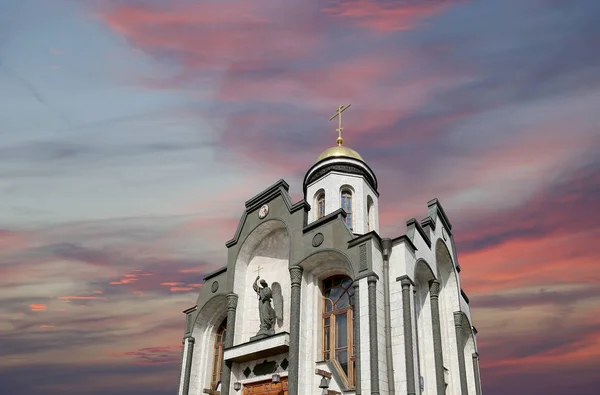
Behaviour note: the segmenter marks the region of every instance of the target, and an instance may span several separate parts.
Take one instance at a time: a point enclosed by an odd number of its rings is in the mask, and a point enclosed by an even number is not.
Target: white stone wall
[[[369,394],[371,390],[370,375],[371,370],[370,367],[370,350],[369,317],[368,294],[368,285],[367,278],[359,279],[359,292],[360,314],[360,349],[361,357],[360,355],[361,381],[361,392],[364,394]]]
[[[373,206],[374,230],[379,231],[378,197],[362,176],[337,172],[331,172],[318,180],[307,186],[306,198],[307,202],[311,205],[311,209],[308,215],[308,223],[314,222],[317,218],[317,213],[316,198],[319,191],[323,190],[325,193],[325,215],[332,213],[341,207],[341,191],[344,186],[349,186],[353,193],[352,205],[353,217],[353,233],[363,234],[368,232],[367,205],[367,199],[370,195],[373,201]]]
[[[471,395],[476,395],[475,377],[473,364],[473,360],[472,356],[475,351],[473,336],[469,336],[466,342],[464,349],[465,365],[467,378],[468,394]]]
[[[418,332],[418,344],[419,354],[418,365],[419,376],[423,376],[424,387],[423,394],[436,394],[435,367],[435,363],[433,343],[433,334],[431,308],[431,303],[428,282],[417,281],[416,286],[415,302],[416,320],[416,324]]]
[[[190,374],[189,395],[198,395],[202,394],[204,389],[209,387],[212,370],[212,362],[215,337],[218,327],[226,316],[226,300],[224,296],[217,300],[207,303],[207,305],[201,308],[199,318],[196,322],[191,335],[196,339],[193,346],[192,362]]]
[[[390,309],[393,365],[394,369],[395,390],[397,394],[406,393],[407,384],[404,344],[404,327],[402,297],[402,288],[400,282],[396,281],[397,278],[407,273],[406,268],[409,255],[405,244],[401,243],[392,247],[389,264],[390,268]]]

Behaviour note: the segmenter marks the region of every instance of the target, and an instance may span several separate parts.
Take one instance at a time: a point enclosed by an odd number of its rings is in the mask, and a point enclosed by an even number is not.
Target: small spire
[[[340,105],[336,110],[336,114],[335,114],[328,120],[332,121],[335,117],[338,117],[338,128],[335,130],[338,131],[338,137],[336,141],[337,145],[341,147],[343,143],[342,132],[343,131],[341,115],[343,111],[344,111],[352,105],[350,104],[349,104],[345,106],[344,105]]]

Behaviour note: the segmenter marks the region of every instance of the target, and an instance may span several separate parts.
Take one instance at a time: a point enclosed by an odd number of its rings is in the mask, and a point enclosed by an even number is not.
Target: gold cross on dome
[[[260,276],[260,270],[265,268],[263,267],[261,267],[260,264],[259,264],[256,271],[258,276]]]
[[[328,120],[332,121],[335,117],[338,117],[338,128],[335,130],[339,133],[337,141],[336,141],[338,145],[342,145],[343,141],[342,134],[343,129],[342,124],[342,112],[344,111],[352,105],[350,104],[349,104],[345,106],[344,105],[340,105],[336,110],[336,114],[335,114]]]

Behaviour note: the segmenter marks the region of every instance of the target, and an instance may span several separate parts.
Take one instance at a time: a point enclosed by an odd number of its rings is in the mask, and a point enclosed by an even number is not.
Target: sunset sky
[[[0,394],[159,395],[176,394],[184,323],[183,310],[194,305],[204,275],[226,264],[226,241],[233,236],[247,200],[283,177],[290,185],[294,203],[302,198],[302,177],[323,150],[336,142],[335,123],[327,121],[339,104],[353,104],[344,114],[344,143],[359,152],[379,177],[381,236],[394,238],[406,232],[406,219],[426,217],[428,199],[439,198],[453,224],[464,292],[469,296],[478,337],[484,394],[597,395],[600,357],[600,1],[596,0],[246,0],[0,0]]]

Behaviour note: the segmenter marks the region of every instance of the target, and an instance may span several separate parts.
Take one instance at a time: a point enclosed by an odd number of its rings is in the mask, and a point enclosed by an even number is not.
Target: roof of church
[[[364,160],[358,152],[350,148],[346,147],[341,144],[336,145],[338,146],[331,147],[327,149],[318,157],[317,162],[319,162],[324,159],[332,157],[347,157],[356,159],[364,162]]]

